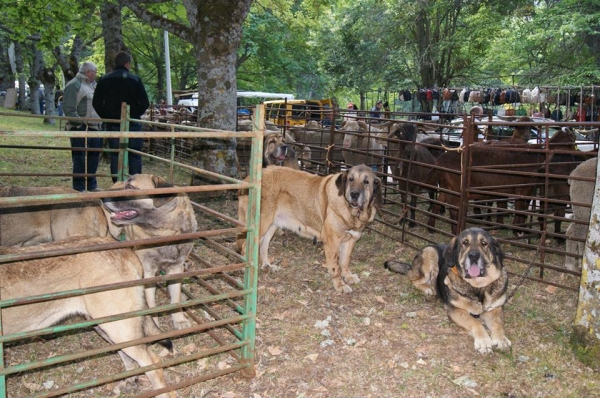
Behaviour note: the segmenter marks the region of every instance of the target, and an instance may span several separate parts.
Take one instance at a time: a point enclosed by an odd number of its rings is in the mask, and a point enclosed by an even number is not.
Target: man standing
[[[378,100],[375,106],[371,109],[370,113],[370,117],[376,119],[382,118],[381,117],[381,113],[383,105],[383,104],[382,100]],[[379,121],[377,120],[372,120],[369,122],[374,123],[379,123]]]
[[[73,118],[66,123],[66,131],[98,131],[101,123],[88,120],[76,120],[84,118],[99,118],[92,105],[94,93],[94,86],[97,68],[93,62],[85,62],[81,66],[75,78],[69,81],[65,87],[63,97],[63,108],[65,116]],[[78,151],[72,150],[73,170],[73,188],[83,193],[86,189],[91,192],[98,191],[97,180],[95,176],[100,156],[100,151]],[[74,137],[70,139],[72,148],[102,149],[102,138],[82,138]],[[83,174],[89,175],[85,178]]]
[[[130,72],[132,58],[127,52],[119,52],[115,58],[115,69],[111,72],[102,76],[97,85],[93,101],[93,106],[102,119],[121,119],[121,103],[125,101],[130,107],[130,118],[139,120],[149,106],[148,96],[141,80],[138,76]],[[129,152],[128,156],[129,164],[129,175],[140,174],[142,170],[142,160],[141,155]],[[111,171],[113,182],[117,182],[118,164],[118,152],[111,152]],[[143,138],[129,138],[129,148],[138,151],[142,150]],[[105,131],[120,131],[120,123],[105,123]],[[128,131],[141,131],[142,127],[139,122],[130,122]],[[114,149],[119,149],[119,138],[109,138],[109,148]]]

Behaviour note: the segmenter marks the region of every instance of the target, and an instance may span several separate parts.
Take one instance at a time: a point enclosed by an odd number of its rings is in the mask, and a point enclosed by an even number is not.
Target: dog
[[[8,263],[0,265],[0,294],[3,300],[42,295],[103,285],[142,279],[142,266],[139,259],[131,249],[115,249]],[[144,289],[142,285],[114,290],[10,307],[2,309],[2,328],[4,336],[50,327],[72,316],[81,315],[88,319],[95,319],[147,308],[143,294]],[[141,316],[96,325],[96,331],[111,344],[122,343],[162,333],[150,316]],[[135,345],[118,351],[127,371],[134,368],[134,360],[140,367],[152,365],[159,362],[158,357],[145,345]],[[78,247],[115,242],[111,238],[78,238],[38,245],[35,249],[46,250]],[[155,389],[165,388],[166,384],[162,369],[145,372]],[[0,255],[30,253],[32,248],[1,248]],[[161,340],[160,343],[172,351],[172,344],[170,340]],[[158,395],[163,398],[175,397],[174,393]]]
[[[118,240],[123,232],[126,239],[131,240],[173,235],[197,231],[197,223],[191,203],[187,195],[183,193],[151,196],[135,196],[105,199],[101,206],[99,202],[91,200],[77,200],[64,204],[59,203],[4,209],[0,212],[2,244],[29,246],[36,244],[74,236],[102,237],[109,235]],[[143,263],[145,277],[154,277],[159,270],[164,270],[168,274],[183,273],[184,263],[193,247],[193,242],[183,242],[171,245],[136,248],[135,252]],[[147,174],[136,174],[125,181],[114,184],[111,190],[131,190],[165,188],[174,187],[159,177]],[[4,187],[6,196],[20,196],[73,193],[77,191],[64,188],[14,187]],[[167,286],[172,303],[179,303],[181,299],[181,283],[172,280]],[[181,329],[191,326],[190,322],[181,311],[171,313],[175,329]],[[146,297],[151,308],[155,308],[155,294],[156,286],[146,288]]]
[[[349,263],[354,246],[361,236],[364,229],[374,218],[381,203],[381,180],[375,174],[371,168],[365,165],[357,165],[346,171],[324,177],[286,168],[276,167],[268,167],[263,170],[262,181],[260,235],[259,254],[262,267],[273,267],[268,258],[268,249],[271,240],[278,229],[286,229],[311,240],[323,242],[326,260],[325,266],[329,271],[335,290],[339,292],[349,293],[353,291],[349,285],[359,283],[359,278],[349,270]],[[248,204],[247,190],[239,192],[238,205],[238,218],[245,223]],[[238,235],[237,244],[238,252],[244,253],[246,233]]]
[[[279,132],[269,132],[265,134],[264,141],[264,146],[263,167],[267,167],[270,165],[285,166],[294,169],[299,170],[299,166],[297,157],[295,151],[285,143],[283,134]]]
[[[185,193],[160,195],[102,198],[102,207],[109,222],[109,231],[114,238],[118,238],[123,232],[127,240],[132,240],[175,235],[195,232],[197,228],[197,223],[192,205],[188,197]],[[142,262],[145,278],[154,277],[158,271],[164,271],[169,275],[183,272],[185,262],[193,248],[195,244],[191,241],[161,246],[152,246],[141,248],[135,248],[135,253]],[[138,174],[130,177],[125,181],[115,183],[108,192],[119,190],[141,190],[174,187],[159,177],[147,174]],[[181,303],[181,281],[168,281],[168,288],[171,304]],[[191,323],[180,310],[172,313],[172,319],[175,329],[181,329],[191,327]],[[153,284],[145,289],[147,303],[150,308],[154,308],[156,304],[155,297],[156,286]]]
[[[411,264],[391,260],[385,262],[384,266],[392,271],[407,275],[415,287],[429,295],[437,295],[445,304],[448,317],[459,326],[467,330],[473,336],[475,349],[481,353],[491,353],[494,346],[500,349],[508,349],[511,345],[510,340],[506,337],[503,324],[503,307],[507,299],[508,274],[503,265],[504,254],[497,240],[485,230],[478,228],[471,228],[463,231],[447,245],[426,246],[416,255]],[[481,319],[490,332],[489,335],[477,317]]]
[[[5,207],[0,210],[0,246],[30,246],[45,242],[50,242],[74,236],[104,237],[108,235],[108,223],[104,214],[97,202],[92,200],[77,199],[73,201],[50,204],[34,204],[16,207]],[[69,188],[55,187],[29,187],[7,186],[0,188],[0,198],[11,197],[46,195],[71,194],[79,192]]]

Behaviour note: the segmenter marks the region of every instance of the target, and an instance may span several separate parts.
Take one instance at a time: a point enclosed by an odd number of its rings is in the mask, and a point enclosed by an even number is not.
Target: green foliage
[[[313,29],[315,22],[312,18],[315,11],[304,7],[302,2],[291,4],[284,2],[262,2],[255,3],[244,25],[244,36],[238,54],[241,63],[238,68],[238,89],[245,90],[292,92],[304,98],[322,97],[327,90],[324,78],[317,68],[321,52],[313,38],[314,34]]]
[[[358,100],[358,94],[375,89],[389,90],[430,85],[497,85],[501,84],[540,85],[567,85],[596,84],[600,78],[600,3],[596,0],[535,1],[531,0],[361,0],[262,0],[254,2],[244,25],[243,41],[238,50],[238,89],[289,92],[304,98],[335,96],[344,100]],[[34,43],[45,51],[46,64],[53,64],[50,48],[68,44],[77,33],[88,41],[99,35],[98,3],[90,0],[37,2],[29,0],[12,1],[1,0],[0,24],[5,38],[23,43]],[[125,43],[133,53],[137,69],[155,100],[161,97],[165,86],[163,31],[148,26],[124,8],[123,32]],[[170,48],[173,89],[180,90],[198,87],[193,45],[170,34]],[[177,2],[147,4],[148,9],[183,25],[189,25],[183,3]],[[101,40],[82,55],[102,67],[104,55]],[[24,62],[31,63],[29,54]]]
[[[25,0],[16,1],[2,0],[0,6],[3,12],[0,16],[0,23],[9,33],[11,40],[22,42],[29,38],[34,38],[43,48],[50,49],[62,43],[69,34],[81,33],[94,34],[93,26],[99,22],[94,12],[97,2],[86,0],[45,1]]]

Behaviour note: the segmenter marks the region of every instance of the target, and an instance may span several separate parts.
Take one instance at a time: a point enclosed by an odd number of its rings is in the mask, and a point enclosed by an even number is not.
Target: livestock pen
[[[598,122],[518,121],[518,117],[507,117],[497,120],[487,117],[475,118],[463,114],[463,126],[450,128],[441,118],[448,119],[452,115],[429,115],[424,119],[422,113],[391,112],[389,119],[374,119],[365,114],[357,114],[343,110],[331,109],[332,119],[339,122],[325,127],[309,121],[303,126],[276,126],[285,132],[289,147],[309,155],[298,160],[301,168],[308,172],[325,175],[358,163],[366,163],[376,169],[384,182],[384,205],[373,229],[385,237],[416,249],[427,243],[437,243],[448,239],[456,231],[472,226],[479,226],[489,230],[512,249],[507,256],[511,264],[515,264],[511,272],[520,277],[571,290],[578,290],[579,271],[565,269],[565,232],[571,220],[571,205],[567,181],[570,173],[577,165],[598,153]],[[517,127],[535,132],[529,142],[510,142],[510,135],[499,137],[491,131],[512,132]],[[441,162],[446,163],[436,165],[420,156],[422,152],[433,152],[436,159],[444,152]],[[590,136],[576,139],[562,133],[562,128],[575,129]],[[413,125],[419,134],[406,135],[400,131],[404,125]],[[440,175],[450,181],[450,186],[438,185]],[[247,154],[238,150],[241,164],[247,160]],[[357,146],[355,136],[362,140],[362,146]],[[434,119],[440,116],[440,122],[421,121]],[[417,214],[413,222],[410,212]],[[447,129],[455,136],[449,138]],[[351,140],[354,145],[344,145]]]
[[[163,177],[178,186],[165,188],[87,193],[35,194],[28,196],[0,197],[0,218],[22,214],[63,207],[82,200],[97,201],[103,198],[130,197],[163,197],[174,194],[191,195],[206,192],[221,192],[226,198],[228,192],[249,188],[250,200],[248,223],[243,224],[211,202],[192,202],[199,225],[197,232],[139,240],[114,241],[80,247],[70,246],[40,250],[33,246],[19,254],[0,252],[0,266],[5,270],[20,261],[126,248],[153,247],[191,241],[196,243],[181,274],[162,274],[142,280],[124,280],[118,283],[26,297],[8,298],[0,297],[1,310],[14,307],[27,314],[27,304],[64,299],[127,287],[156,284],[163,292],[168,281],[183,280],[184,301],[167,304],[164,295],[158,294],[158,307],[122,313],[113,313],[98,319],[75,319],[69,323],[43,329],[1,335],[0,340],[2,359],[0,370],[0,396],[50,397],[66,394],[82,395],[154,396],[176,391],[185,396],[198,396],[196,384],[235,371],[249,377],[254,377],[257,286],[258,201],[260,190],[262,139],[265,127],[257,122],[252,132],[238,133],[141,120],[145,131],[132,133],[126,131],[130,118],[124,113],[121,132],[15,131],[0,131],[1,181],[5,184],[28,186],[69,186],[72,175],[68,138],[76,135],[83,138],[101,135],[106,138],[119,138],[125,143],[130,136],[142,137],[148,142],[164,138],[171,143],[169,156],[163,157],[140,152],[145,160],[144,171]],[[197,168],[176,160],[176,140],[232,139],[246,137],[252,142],[249,179],[245,181]],[[146,315],[158,316],[163,333],[108,345],[92,332],[96,325]],[[142,344],[149,344],[171,338],[175,352],[157,351],[158,363],[125,370],[114,354],[117,350]],[[166,370],[166,387],[154,389],[141,377],[138,388],[119,381],[161,368]],[[193,326],[176,330],[163,315],[183,309]],[[227,247],[230,240],[245,232],[248,240],[246,255],[241,256]],[[201,174],[213,183],[200,186],[188,186],[191,174]],[[106,189],[112,184],[105,165],[96,174]],[[122,144],[119,177],[124,178],[128,147]],[[2,118],[22,118],[22,114],[2,113]],[[255,115],[263,115],[265,110],[258,107]]]

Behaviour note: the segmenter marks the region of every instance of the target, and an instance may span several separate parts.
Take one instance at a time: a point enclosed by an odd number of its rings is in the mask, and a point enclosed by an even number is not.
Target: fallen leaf
[[[272,347],[268,347],[267,349],[270,354],[274,356],[282,354],[283,351],[281,350],[279,346],[270,346]]]
[[[312,391],[319,392],[326,392],[329,390],[323,386],[321,386],[317,388]]]
[[[23,382],[23,386],[29,390],[29,391],[33,392],[42,390],[43,387],[40,384],[34,383]]]
[[[386,302],[382,296],[376,296],[375,298],[377,302],[384,304],[386,304]]]
[[[545,290],[547,290],[545,291],[551,294],[555,294],[555,293],[557,289],[557,287],[555,286],[548,285]]]
[[[315,362],[319,354],[310,354],[305,357],[306,358],[312,361],[313,362]]]
[[[197,347],[194,343],[192,343],[182,347],[181,351],[185,354],[188,355],[196,351]]]
[[[43,383],[44,388],[49,389],[50,389],[54,386],[55,382],[51,380],[48,380]]]
[[[223,398],[235,398],[236,396],[236,394],[235,393],[230,391],[226,393],[221,396]]]
[[[221,370],[227,369],[231,367],[230,365],[223,361],[217,364],[218,369]]]
[[[195,361],[197,365],[197,371],[201,371],[205,369],[206,368],[208,359],[206,358],[202,358],[202,359]]]

